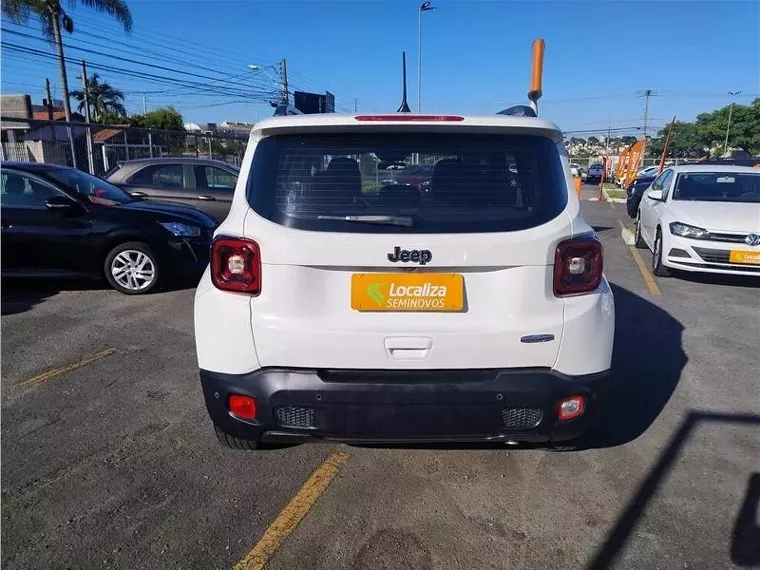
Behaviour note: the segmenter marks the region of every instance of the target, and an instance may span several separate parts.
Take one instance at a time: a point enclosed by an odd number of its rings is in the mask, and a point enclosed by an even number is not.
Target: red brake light
[[[233,394],[229,396],[228,403],[230,412],[241,419],[250,420],[255,420],[257,412],[255,399],[253,397]]]
[[[382,122],[386,121],[391,122],[459,122],[464,121],[464,116],[444,115],[423,115],[415,114],[397,113],[399,114],[377,115],[357,115],[354,120],[368,122]]]
[[[250,240],[234,238],[219,238],[213,242],[211,252],[211,273],[212,281],[217,288],[221,290],[241,292],[257,295],[261,292],[261,269],[260,250],[257,243]]]
[[[554,272],[554,294],[559,297],[589,293],[597,289],[602,279],[603,265],[603,253],[601,244],[596,239],[576,239],[564,241],[558,244],[555,255]]]

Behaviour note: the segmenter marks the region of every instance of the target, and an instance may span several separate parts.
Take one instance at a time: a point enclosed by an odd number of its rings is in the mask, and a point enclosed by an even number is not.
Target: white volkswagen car
[[[253,450],[263,443],[301,442],[316,438],[358,442],[489,441],[555,441],[576,438],[594,424],[610,371],[614,329],[614,298],[602,271],[602,248],[591,226],[581,217],[560,130],[551,123],[533,117],[477,117],[401,114],[347,116],[327,114],[274,118],[257,123],[251,134],[229,215],[215,233],[210,265],[195,292],[195,333],[203,394],[221,444]],[[378,170],[389,164],[432,164],[430,188],[381,183]]]
[[[635,240],[638,247],[650,249],[653,253],[652,269],[655,275],[666,277],[674,269],[696,272],[743,275],[760,275],[760,169],[749,167],[714,165],[677,166],[666,169],[653,183],[642,199],[636,220]]]

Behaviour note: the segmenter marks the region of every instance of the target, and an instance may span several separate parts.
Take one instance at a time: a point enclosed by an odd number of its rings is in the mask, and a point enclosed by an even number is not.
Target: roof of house
[[[49,120],[49,116],[48,111],[33,111],[32,118],[36,120]],[[52,114],[53,116],[53,120],[65,120],[65,112],[61,110],[53,110]]]
[[[121,129],[109,128],[105,128],[93,134],[93,142],[103,142],[107,141],[112,138],[125,132]]]

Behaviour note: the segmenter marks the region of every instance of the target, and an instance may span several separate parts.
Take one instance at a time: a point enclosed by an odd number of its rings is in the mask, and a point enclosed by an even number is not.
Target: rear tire
[[[671,275],[671,271],[667,267],[663,265],[662,258],[662,238],[661,231],[658,227],[654,245],[652,267],[652,271],[655,276],[662,277],[668,277]]]
[[[636,217],[635,234],[634,239],[635,237],[635,247],[639,249],[645,249],[648,247],[642,236],[641,231],[641,226],[640,213],[638,213]]]
[[[242,439],[231,436],[215,425],[214,427],[218,441],[224,447],[239,450],[256,450],[262,448],[260,441],[252,440]]]

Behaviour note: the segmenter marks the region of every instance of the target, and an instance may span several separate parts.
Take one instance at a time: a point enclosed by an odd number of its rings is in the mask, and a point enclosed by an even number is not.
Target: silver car
[[[198,158],[183,158],[159,158],[125,161],[107,175],[106,179],[135,196],[145,197],[178,202],[193,206],[210,214],[219,222],[225,219],[229,211],[233,194],[239,173],[237,166],[221,161]]]

